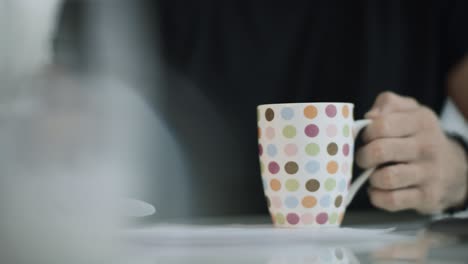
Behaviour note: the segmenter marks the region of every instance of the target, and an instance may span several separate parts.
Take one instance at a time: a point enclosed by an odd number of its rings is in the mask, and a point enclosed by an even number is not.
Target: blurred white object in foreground
[[[52,39],[55,28],[55,21],[60,7],[61,0],[0,0],[0,71],[11,78],[19,79],[29,75],[34,74],[44,66],[50,63],[52,58]],[[3,91],[6,87],[3,84],[1,88]]]
[[[120,249],[119,240],[115,238],[127,218],[128,209],[124,200],[137,185],[139,172],[132,164],[133,156],[138,154],[138,146],[133,140],[139,128],[136,124],[138,120],[132,114],[132,100],[127,100],[132,93],[125,89],[94,82],[71,82],[67,79],[58,81],[45,79],[36,79],[23,87],[30,87],[29,91],[8,104],[4,104],[0,113],[0,163],[0,263],[109,263]]]
[[[47,67],[51,60],[51,40],[53,35],[55,18],[60,5],[60,0],[0,0],[0,101],[0,263],[49,264],[118,263],[119,253],[123,251],[116,236],[127,219],[128,211],[123,200],[131,194],[136,194],[139,172],[133,162],[138,159],[138,145],[135,140],[138,136],[140,120],[133,110],[141,108],[142,101],[132,92],[121,85],[84,80],[60,73],[49,73]]]

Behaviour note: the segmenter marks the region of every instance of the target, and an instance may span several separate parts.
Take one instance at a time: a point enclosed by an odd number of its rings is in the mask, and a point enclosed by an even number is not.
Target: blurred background
[[[261,183],[256,152],[245,154],[245,145],[256,145],[256,129],[250,129],[255,123],[255,105],[249,102],[250,118],[245,120],[236,120],[229,117],[236,108],[231,105],[239,96],[226,91],[226,99],[218,100],[224,92],[201,89],[199,82],[192,79],[191,73],[183,72],[162,55],[159,5],[150,1],[134,1],[65,1],[59,19],[57,32],[54,38],[54,56],[55,64],[87,74],[102,74],[122,82],[138,94],[146,108],[147,114],[152,115],[153,130],[146,130],[146,166],[145,183],[146,189],[141,198],[154,204],[160,213],[154,217],[158,219],[187,217],[267,214]],[[239,136],[249,139],[245,142],[237,142]],[[245,159],[246,154],[252,159]]]
[[[437,3],[419,9],[426,14],[424,23],[411,25],[403,13],[418,10],[418,5],[404,5],[400,3],[371,4],[365,1],[348,5],[349,12],[338,7],[344,3],[306,5],[309,10],[321,10],[331,18],[353,12],[355,20],[345,28],[338,28],[333,22],[325,28],[361,39],[366,52],[350,43],[351,48],[358,50],[355,55],[335,47],[315,47],[328,56],[329,65],[304,65],[312,71],[327,72],[323,67],[336,67],[343,77],[325,77],[325,82],[341,96],[334,98],[313,88],[315,96],[307,95],[308,87],[302,88],[301,73],[293,74],[297,79],[281,79],[282,74],[275,75],[275,71],[295,71],[294,65],[288,68],[287,59],[274,55],[282,44],[280,37],[275,43],[263,43],[262,34],[275,34],[269,31],[277,26],[277,22],[285,24],[277,33],[282,34],[295,26],[280,16],[269,24],[262,25],[263,18],[256,19],[256,14],[250,14],[247,10],[264,10],[265,17],[281,10],[287,14],[303,15],[300,6],[265,6],[261,3],[233,2],[214,3],[210,1],[196,4],[190,1],[161,2],[145,1],[67,1],[63,2],[54,39],[54,63],[77,72],[100,73],[126,84],[139,95],[154,123],[153,130],[146,130],[145,142],[155,144],[145,149],[147,165],[145,199],[157,205],[161,213],[157,218],[267,214],[263,197],[256,152],[252,146],[256,146],[255,106],[262,103],[285,101],[359,101],[354,117],[359,118],[370,108],[378,92],[374,87],[391,87],[398,92],[400,87],[421,86],[412,94],[441,114],[443,126],[464,135],[468,134],[467,123],[450,100],[446,101],[443,89],[431,89],[437,86],[444,87],[443,75],[429,78],[425,75],[451,63],[450,58],[457,52],[456,48],[449,52],[446,61],[438,50],[438,41],[444,44],[443,36],[429,29],[421,34],[424,38],[435,37],[435,44],[426,39],[414,55],[427,69],[414,73],[414,78],[407,77],[413,67],[421,67],[405,57],[404,40],[412,30],[416,31],[443,18],[430,15]],[[354,210],[370,210],[370,205],[363,191],[350,208]],[[369,35],[361,35],[359,27],[366,27]],[[270,87],[291,87],[278,91]],[[360,72],[366,72],[366,76],[359,80]],[[236,18],[246,24],[235,24]],[[313,41],[303,40],[311,45],[316,45]],[[430,98],[440,98],[435,104]],[[212,21],[225,21],[221,25]],[[351,92],[348,85],[358,92]],[[344,66],[350,70],[341,71]]]

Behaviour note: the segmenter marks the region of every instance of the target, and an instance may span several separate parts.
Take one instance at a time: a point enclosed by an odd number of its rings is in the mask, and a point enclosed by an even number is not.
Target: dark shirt
[[[468,1],[446,1],[360,0],[356,1],[336,0],[273,1],[257,0],[160,0],[156,1],[137,1],[141,30],[145,36],[145,46],[160,50],[159,54],[148,53],[143,59],[149,61],[162,59],[160,68],[154,69],[153,74],[162,69],[166,85],[158,84],[152,88],[159,91],[153,101],[155,108],[166,122],[188,161],[190,174],[187,184],[191,187],[190,202],[194,215],[247,214],[267,212],[260,177],[257,152],[256,105],[266,103],[338,101],[355,103],[355,119],[362,118],[379,93],[388,90],[411,97],[439,112],[446,97],[445,81],[447,74],[464,56],[468,45]],[[365,208],[370,206],[364,190],[350,207]],[[125,10],[118,15],[128,14],[131,10]],[[172,175],[163,175],[170,181]]]
[[[222,182],[225,177],[236,177],[241,184],[234,186],[226,202],[236,211],[250,212],[265,211],[257,159],[255,106],[263,103],[341,101],[356,103],[355,117],[360,118],[368,110],[379,93],[388,90],[415,98],[438,113],[446,96],[445,82],[447,73],[464,55],[468,46],[467,19],[468,5],[463,1],[328,1],[254,1],[250,0],[198,1],[170,0],[160,2],[161,39],[163,55],[171,70],[194,84],[226,121],[236,140],[243,148],[237,158],[233,160],[228,172],[220,171],[218,180]],[[352,207],[369,207],[365,191],[358,196]],[[204,155],[201,148],[199,154]]]

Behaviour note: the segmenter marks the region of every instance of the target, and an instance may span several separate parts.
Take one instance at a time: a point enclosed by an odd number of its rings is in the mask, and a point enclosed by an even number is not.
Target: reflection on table
[[[225,243],[209,244],[189,243],[182,246],[155,245],[150,243],[136,243],[132,248],[131,259],[141,261],[136,263],[259,263],[272,264],[295,263],[299,264],[322,263],[441,263],[465,263],[468,258],[468,242],[464,233],[460,231],[468,228],[467,221],[460,221],[455,224],[451,222],[431,224],[429,218],[410,213],[389,214],[381,212],[350,212],[347,216],[343,227],[371,229],[383,229],[391,227],[397,228],[394,232],[371,236],[366,239],[359,238],[351,242],[347,241],[328,243],[326,239],[321,243],[312,239],[308,242],[298,243],[288,240],[281,243],[271,240],[260,244],[252,242],[239,245],[230,245]],[[205,226],[239,224],[252,225],[256,224],[263,225],[268,222],[268,217],[225,218],[172,221],[181,224],[192,224]],[[444,228],[447,224],[451,228]]]

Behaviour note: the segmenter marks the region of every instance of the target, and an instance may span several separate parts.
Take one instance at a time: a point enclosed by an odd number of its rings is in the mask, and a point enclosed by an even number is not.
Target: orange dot
[[[310,105],[304,108],[304,116],[310,119],[312,119],[316,117],[318,112],[316,107],[314,106]]]
[[[349,109],[348,105],[344,105],[342,109],[342,113],[345,118],[347,118],[349,115]]]
[[[281,184],[279,180],[275,179],[274,179],[270,181],[270,185],[271,189],[275,191],[279,191],[281,187]]]
[[[313,208],[317,203],[317,201],[315,197],[311,196],[307,196],[302,199],[302,205],[306,208]]]
[[[335,174],[338,170],[338,163],[334,161],[330,161],[327,165],[327,171],[331,174]]]
[[[261,129],[262,128],[258,127],[258,138],[260,139],[262,135]]]

